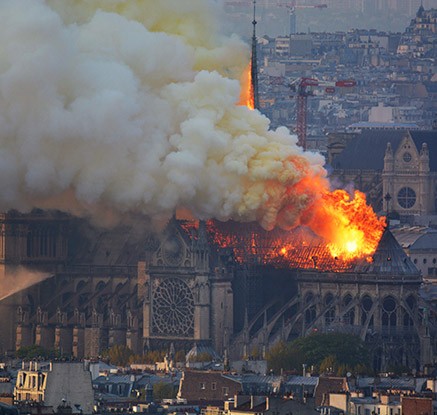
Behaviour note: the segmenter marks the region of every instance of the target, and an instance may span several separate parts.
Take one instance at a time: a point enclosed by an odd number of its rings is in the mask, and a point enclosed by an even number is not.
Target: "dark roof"
[[[384,157],[387,145],[390,142],[395,152],[406,134],[410,134],[418,150],[422,149],[422,144],[426,142],[428,146],[430,158],[430,167],[431,171],[437,171],[437,130],[427,131],[416,131],[375,129],[373,130],[363,130],[360,135],[350,141],[342,152],[334,159],[332,164],[334,169],[347,170],[357,169],[364,170],[377,170],[382,171],[384,166]]]
[[[379,243],[378,247],[372,257],[374,261],[370,262],[364,260],[357,264],[354,269],[354,272],[363,273],[371,273],[380,275],[397,276],[407,276],[420,278],[420,273],[413,263],[396,240],[391,232],[387,228],[383,234]]]
[[[428,232],[420,237],[412,244],[410,248],[410,252],[415,251],[421,251],[425,250],[436,251],[437,249],[437,232]]]

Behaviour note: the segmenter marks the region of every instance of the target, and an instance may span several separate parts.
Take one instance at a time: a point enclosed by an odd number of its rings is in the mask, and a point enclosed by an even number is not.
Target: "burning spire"
[[[251,79],[252,91],[253,95],[254,109],[259,109],[259,102],[258,79],[257,56],[257,48],[256,25],[257,24],[256,17],[256,0],[253,0],[253,18],[252,22],[253,28],[252,42],[251,65],[250,72],[251,70]]]
[[[253,18],[252,22],[253,28],[252,42],[251,57],[249,64],[243,73],[241,79],[241,88],[239,105],[243,105],[250,109],[259,109],[258,77],[257,62],[257,49],[256,26],[257,23],[256,18],[256,0],[253,0]]]

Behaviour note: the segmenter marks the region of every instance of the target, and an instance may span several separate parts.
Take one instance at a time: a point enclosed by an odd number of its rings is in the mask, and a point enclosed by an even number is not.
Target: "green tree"
[[[171,383],[159,382],[160,383],[155,383],[153,386],[153,399],[156,401],[162,401],[162,399],[169,399],[176,398],[177,392],[175,387]]]
[[[358,364],[364,364],[369,366],[369,353],[366,346],[362,340],[357,336],[341,333],[333,333],[321,334],[317,333],[306,337],[298,339],[293,343],[294,347],[298,347],[304,354],[307,364],[319,367],[321,363],[326,357],[331,355],[335,357],[339,365],[343,364],[350,367],[354,367]]]
[[[352,368],[356,368],[362,370],[369,367],[369,353],[363,341],[357,336],[340,333],[335,333],[321,334],[317,333],[306,337],[300,338],[291,343],[281,343],[271,349],[267,355],[268,367],[276,372],[281,369],[288,370],[300,370],[303,364],[307,364],[307,366],[312,366],[321,371],[325,371],[331,367],[334,373],[349,371],[353,372]]]
[[[175,361],[178,362],[185,362],[185,358],[186,354],[184,350],[178,350],[175,354]]]
[[[44,359],[53,359],[59,357],[59,354],[54,350],[49,350],[37,345],[27,346],[23,347],[16,351],[16,356],[21,359],[25,359],[28,360],[41,358]]]
[[[130,361],[130,357],[133,355],[133,351],[125,345],[115,345],[103,353],[103,357],[107,358],[111,364],[124,367],[127,366]]]
[[[320,373],[324,373],[323,372],[331,374],[336,373],[339,365],[337,361],[337,358],[333,355],[328,355],[321,361],[320,366]]]
[[[281,342],[271,348],[266,354],[266,358],[268,365],[269,369],[279,374],[281,370],[290,371],[300,371],[302,368],[302,364],[305,363],[305,357],[301,351],[301,350],[292,346],[292,343]]]

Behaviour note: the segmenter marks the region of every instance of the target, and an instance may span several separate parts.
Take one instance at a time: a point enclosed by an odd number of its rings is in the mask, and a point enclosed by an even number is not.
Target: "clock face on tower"
[[[180,265],[183,259],[184,255],[184,246],[180,238],[176,236],[172,236],[165,241],[162,248],[162,254],[166,265],[175,266]]]

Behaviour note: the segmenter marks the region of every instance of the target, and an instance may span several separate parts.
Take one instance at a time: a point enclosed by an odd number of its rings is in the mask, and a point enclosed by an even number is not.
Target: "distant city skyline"
[[[437,0],[310,0],[284,1],[280,0],[257,0],[257,18],[258,22],[257,31],[260,36],[266,35],[275,37],[289,34],[290,27],[287,4],[297,4],[303,6],[322,4],[326,4],[327,8],[319,9],[308,9],[304,8],[296,10],[296,21],[297,31],[301,33],[308,32],[323,32],[346,31],[352,29],[375,29],[380,31],[403,32],[415,15],[421,3],[425,9],[437,8]],[[251,4],[253,0],[222,0],[227,16],[226,30],[247,38],[251,33],[251,22],[249,18],[252,12]]]

